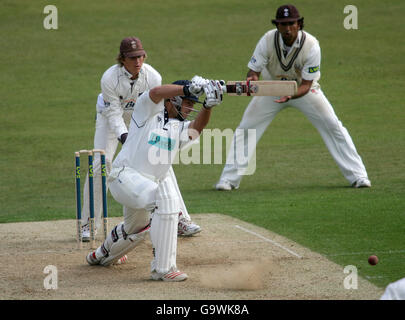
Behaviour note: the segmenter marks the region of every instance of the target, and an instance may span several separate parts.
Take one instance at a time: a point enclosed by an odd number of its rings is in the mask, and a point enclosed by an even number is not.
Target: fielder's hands
[[[289,101],[290,99],[291,101],[292,96],[282,96],[284,97],[280,97],[280,99],[274,100],[275,102],[280,103],[284,103]]]
[[[209,80],[208,84],[203,87],[206,96],[205,100],[203,104],[203,107],[208,108],[208,109],[220,104],[222,102],[223,96],[223,87],[225,83],[225,81],[221,80],[220,81],[216,80]]]
[[[129,133],[123,133],[118,140],[122,143],[120,144],[124,144],[127,138],[128,134]]]

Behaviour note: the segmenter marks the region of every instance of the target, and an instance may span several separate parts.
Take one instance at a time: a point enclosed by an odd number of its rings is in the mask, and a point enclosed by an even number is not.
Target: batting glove
[[[204,93],[204,86],[206,86],[209,82],[209,80],[208,80],[196,75],[191,79],[191,83],[189,86],[189,91],[191,94],[196,96],[199,97]]]
[[[206,98],[203,104],[203,107],[207,108],[211,108],[221,103],[223,98],[223,86],[225,83],[222,79],[221,81],[215,80],[210,80],[208,84],[204,87],[204,91],[206,95]]]

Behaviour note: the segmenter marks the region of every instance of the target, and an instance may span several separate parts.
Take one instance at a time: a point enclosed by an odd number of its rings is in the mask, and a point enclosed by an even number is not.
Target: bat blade
[[[297,83],[294,81],[278,81],[274,80],[270,81],[263,80],[259,81],[228,81],[226,84],[226,93],[231,96],[294,96],[297,92]]]

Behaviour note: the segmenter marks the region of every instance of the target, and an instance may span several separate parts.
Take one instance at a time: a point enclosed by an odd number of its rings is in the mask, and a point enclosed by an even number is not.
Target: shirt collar
[[[135,80],[139,78],[141,74],[142,75],[144,71],[144,70],[143,66],[142,66],[138,75],[138,78],[134,79],[131,79],[133,75],[128,71],[126,69],[124,66],[121,66],[121,72],[130,80]]]
[[[297,38],[291,47],[295,47],[299,48],[300,46],[301,41],[302,37],[302,32],[300,29],[298,32]],[[279,40],[281,41],[279,41],[282,46],[286,46],[287,47],[283,41],[283,39],[281,35],[281,33],[279,33]]]

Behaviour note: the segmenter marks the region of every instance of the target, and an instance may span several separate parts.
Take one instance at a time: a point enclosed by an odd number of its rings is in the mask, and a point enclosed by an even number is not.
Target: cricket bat
[[[294,81],[268,81],[265,80],[261,81],[228,81],[224,87],[226,93],[231,96],[294,96],[297,92],[297,83]]]

